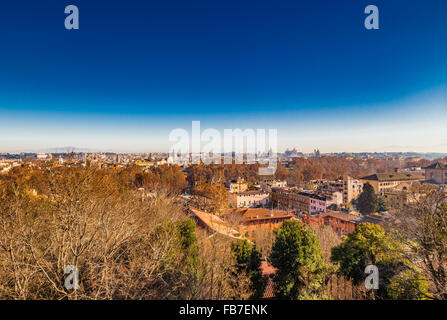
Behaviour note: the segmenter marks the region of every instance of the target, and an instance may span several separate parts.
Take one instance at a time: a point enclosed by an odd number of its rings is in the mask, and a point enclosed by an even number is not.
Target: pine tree
[[[387,205],[384,199],[382,198],[378,198],[378,206],[377,211],[380,212],[384,212],[389,210]]]
[[[324,287],[325,281],[330,268],[324,261],[318,241],[312,230],[307,229],[307,227],[298,221],[286,221],[280,228],[276,230],[276,239],[271,252],[270,259],[271,263],[277,270],[273,279],[275,286],[275,291],[277,298],[284,299],[298,300],[311,299],[323,299],[327,298]]]
[[[374,299],[385,299],[389,298],[388,289],[391,279],[401,272],[412,268],[412,264],[402,256],[403,249],[400,243],[388,235],[382,227],[378,225],[369,223],[362,223],[356,227],[355,232],[344,238],[342,243],[339,246],[332,248],[331,260],[340,264],[340,273],[352,281],[356,285],[363,283],[365,279],[365,269],[367,265],[376,265],[380,271],[379,289],[375,293],[370,292],[369,298]],[[396,281],[394,291],[398,292],[397,283]],[[396,292],[393,296],[399,296]]]
[[[247,241],[245,240],[243,241],[233,242],[231,247],[232,251],[236,258],[237,264],[237,272],[246,272],[251,282],[251,288],[253,292],[252,297],[254,299],[258,299],[262,298],[264,293],[267,282],[267,278],[263,276],[260,268],[261,266],[261,255],[257,249]]]
[[[371,184],[367,183],[363,185],[363,191],[360,195],[358,199],[358,209],[361,213],[365,215],[373,213],[377,211],[378,205],[378,200],[376,195],[374,189]]]

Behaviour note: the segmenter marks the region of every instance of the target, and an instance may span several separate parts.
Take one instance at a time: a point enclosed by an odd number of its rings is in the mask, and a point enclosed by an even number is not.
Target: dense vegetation
[[[423,159],[416,161],[410,161],[370,159],[331,157],[323,157],[321,158],[295,158],[288,163],[289,168],[287,168],[279,162],[274,178],[282,180],[287,180],[289,184],[294,185],[307,181],[321,179],[335,180],[346,174],[355,178],[359,178],[377,172],[388,172],[396,168],[428,165],[430,161]],[[250,182],[260,182],[264,177],[258,175],[259,164],[245,165],[240,164],[224,165],[205,165],[201,164],[192,166],[187,169],[188,182],[192,185],[205,182],[210,183],[223,182],[241,177]]]
[[[8,174],[0,175],[0,299],[245,299],[261,297],[268,282],[272,280],[276,299],[319,299],[344,298],[347,283],[352,290],[363,285],[365,266],[375,264],[380,270],[380,289],[355,295],[356,299],[447,299],[447,207],[444,193],[430,186],[419,186],[415,192],[424,196],[402,209],[388,225],[359,224],[354,233],[340,240],[330,228],[313,229],[296,221],[286,222],[274,233],[256,233],[254,243],[235,241],[198,228],[185,209],[185,205],[205,199],[202,204],[213,212],[228,195],[219,181],[197,183],[191,190],[192,195],[189,200],[179,196],[188,186],[187,176],[177,166],[164,166],[147,171],[137,167],[118,170],[89,167],[40,167],[25,166],[12,169]],[[79,269],[80,287],[75,290],[64,287],[65,267],[75,265]],[[269,280],[260,270],[262,259],[267,259],[277,271]]]
[[[177,198],[163,192],[151,193],[149,197],[143,197],[131,187],[135,182],[128,179],[128,173],[88,168],[55,168],[49,169],[27,168],[16,168],[13,172],[0,178],[0,299],[215,299],[246,298],[253,294],[250,290],[249,277],[242,272],[234,276],[237,265],[235,258],[231,253],[231,241],[217,237],[209,238],[185,215]],[[80,278],[80,287],[76,290],[68,290],[64,285],[64,270],[69,264],[78,267]]]

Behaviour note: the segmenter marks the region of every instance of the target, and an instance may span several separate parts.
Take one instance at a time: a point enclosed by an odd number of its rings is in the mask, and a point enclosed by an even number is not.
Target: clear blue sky
[[[391,150],[447,151],[447,0],[289,0],[232,0],[106,1],[88,0],[46,1],[24,0],[3,2],[0,12],[0,152],[69,146],[120,151],[167,151],[169,147],[168,135],[171,130],[179,127],[191,130],[191,120],[200,120],[203,128],[278,128],[279,151],[292,146],[306,152],[318,147],[322,152]],[[70,4],[78,5],[80,12],[80,30],[67,31],[64,27],[64,7]],[[380,30],[365,30],[363,9],[370,4],[377,5],[380,11]]]

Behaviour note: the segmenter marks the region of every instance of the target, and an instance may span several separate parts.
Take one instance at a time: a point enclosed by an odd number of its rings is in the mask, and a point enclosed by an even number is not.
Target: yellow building
[[[240,178],[236,180],[233,180],[227,184],[228,189],[229,187],[229,192],[232,193],[241,193],[246,191],[247,189],[248,191],[248,185],[245,181],[245,180]]]
[[[139,166],[146,167],[151,167],[155,165],[157,163],[150,161],[142,160],[139,160],[135,161],[135,164]]]

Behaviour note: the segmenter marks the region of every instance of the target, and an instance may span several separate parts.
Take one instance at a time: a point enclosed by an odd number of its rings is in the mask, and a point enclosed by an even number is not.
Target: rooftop
[[[367,223],[380,224],[386,221],[389,217],[389,215],[383,214],[372,214],[361,217],[361,219],[357,222],[360,223]]]
[[[360,220],[362,218],[356,215],[338,211],[333,211],[329,210],[325,213],[321,213],[320,216],[324,217],[329,216],[337,218],[344,221],[350,221],[355,222]]]
[[[293,189],[274,188],[272,188],[272,191],[277,193],[288,194],[297,194],[314,199],[324,201],[326,200],[326,197],[313,193],[301,191]]]
[[[255,220],[276,219],[291,219],[294,215],[286,211],[278,210],[271,210],[263,208],[240,208],[236,209],[232,209],[225,213],[222,217],[227,217],[231,215],[238,215],[240,218],[240,222],[242,223]]]
[[[189,210],[211,230],[217,233],[236,239],[242,239],[242,238],[238,231],[231,228],[228,223],[224,221],[220,218],[212,214],[190,207]]]
[[[254,195],[264,195],[268,194],[268,192],[260,190],[249,190],[251,191],[246,191],[237,193],[235,194],[245,196]]]
[[[424,178],[422,173],[412,172],[404,172],[406,173],[401,172],[393,173],[395,172],[391,173],[377,173],[364,177],[361,178],[361,180],[385,181],[401,181],[416,180],[420,180],[424,179]]]
[[[439,162],[436,162],[428,166],[422,168],[425,169],[447,169],[447,166]]]

